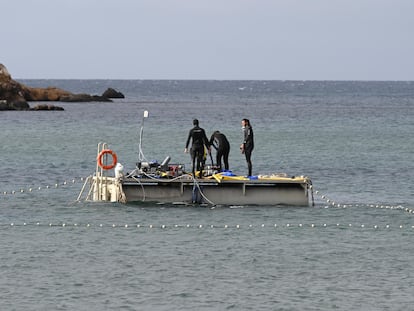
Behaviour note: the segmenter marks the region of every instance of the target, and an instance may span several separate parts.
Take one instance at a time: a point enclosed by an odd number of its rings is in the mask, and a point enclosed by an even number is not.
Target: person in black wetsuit
[[[254,148],[254,145],[253,130],[251,126],[250,121],[247,119],[243,119],[241,123],[242,125],[242,129],[244,134],[244,138],[243,142],[240,147],[241,152],[246,155],[245,156],[248,168],[248,176],[252,176],[252,168],[251,155]]]
[[[189,133],[184,152],[187,153],[190,140],[192,140],[192,145],[190,151],[191,156],[192,160],[192,173],[195,178],[195,169],[200,172],[200,179],[202,176],[202,172],[204,160],[204,146],[206,147],[209,153],[211,152],[209,142],[204,129],[199,127],[199,121],[196,119],[194,119],[193,122],[194,127],[189,131]]]
[[[223,158],[225,170],[229,170],[229,163],[228,161],[230,149],[230,145],[225,135],[218,131],[215,131],[212,135],[209,142],[210,146],[213,146],[216,150],[217,151],[216,156],[216,164],[218,167],[219,171],[223,170],[222,169],[222,158]]]

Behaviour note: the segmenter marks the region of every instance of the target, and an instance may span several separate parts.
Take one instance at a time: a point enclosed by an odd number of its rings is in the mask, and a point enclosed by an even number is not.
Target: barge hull
[[[224,181],[218,182],[213,179],[198,179],[195,181],[185,181],[181,180],[171,181],[155,181],[151,179],[140,179],[138,180],[126,180],[122,182],[122,187],[128,202],[151,201],[167,203],[181,202],[192,203],[208,203],[218,205],[282,205],[309,206],[309,184],[303,181],[293,181],[288,182],[274,181],[262,181],[258,180],[246,181]]]

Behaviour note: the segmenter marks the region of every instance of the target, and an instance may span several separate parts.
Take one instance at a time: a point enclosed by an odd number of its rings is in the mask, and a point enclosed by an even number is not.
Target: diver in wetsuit
[[[254,148],[254,145],[253,130],[248,119],[243,119],[241,123],[242,125],[242,129],[244,134],[244,138],[243,142],[240,147],[241,152],[246,155],[245,156],[248,168],[248,176],[252,176],[252,168],[251,155]]]
[[[204,145],[208,150],[209,155],[211,151],[207,136],[206,135],[204,129],[199,127],[199,121],[196,119],[194,119],[193,122],[194,127],[189,131],[189,133],[184,152],[187,153],[190,140],[192,140],[192,145],[190,151],[191,156],[192,160],[192,173],[195,178],[195,169],[200,172],[200,178],[202,177],[202,173],[204,158]],[[195,161],[197,161],[196,166]]]
[[[228,161],[230,149],[230,145],[225,135],[218,131],[215,131],[212,135],[210,139],[209,144],[215,148],[217,152],[216,155],[216,164],[220,172],[222,169],[222,158],[223,158],[225,170],[229,170],[229,163]]]

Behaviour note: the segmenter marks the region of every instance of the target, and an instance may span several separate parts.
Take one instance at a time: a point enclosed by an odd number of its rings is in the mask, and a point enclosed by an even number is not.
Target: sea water
[[[4,310],[101,310],[105,309],[150,310],[408,310],[414,302],[412,297],[414,258],[412,244],[414,229],[413,153],[414,149],[414,82],[268,81],[84,80],[22,80],[26,85],[39,87],[56,86],[77,93],[100,94],[111,86],[126,96],[111,103],[51,103],[64,107],[64,111],[1,111],[0,222],[1,259],[0,298]],[[225,206],[221,207],[161,205],[152,203],[131,204],[75,202],[86,178],[95,172],[98,142],[107,142],[127,171],[133,170],[138,159],[140,129],[143,125],[142,148],[146,159],[161,161],[169,155],[172,163],[181,163],[191,170],[189,155],[183,152],[193,118],[197,118],[209,137],[216,129],[225,134],[231,143],[230,168],[236,174],[245,175],[247,171],[245,160],[238,148],[242,140],[241,118],[249,118],[254,129],[253,174],[285,173],[292,176],[307,175],[313,180],[315,207]],[[146,109],[150,117],[142,119]]]

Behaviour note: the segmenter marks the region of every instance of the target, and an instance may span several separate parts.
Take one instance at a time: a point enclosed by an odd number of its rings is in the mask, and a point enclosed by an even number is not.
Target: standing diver
[[[244,138],[243,142],[240,147],[241,153],[246,155],[245,156],[248,168],[248,176],[252,176],[252,168],[251,155],[254,148],[253,130],[248,119],[243,119],[241,122],[244,135]]]
[[[208,150],[209,155],[211,151],[207,136],[203,128],[199,128],[199,121],[196,119],[194,119],[193,122],[194,127],[189,131],[189,133],[184,152],[187,153],[188,151],[188,146],[191,138],[192,144],[190,151],[191,156],[192,160],[192,172],[194,178],[195,176],[195,168],[200,172],[199,177],[202,178],[202,172],[204,160],[204,145]],[[197,162],[195,167],[195,161]]]
[[[230,145],[225,135],[218,131],[215,131],[212,135],[210,139],[209,144],[215,148],[217,152],[216,153],[216,164],[218,167],[219,171],[222,171],[222,158],[223,158],[225,170],[229,170],[229,163],[228,161],[230,149]]]

